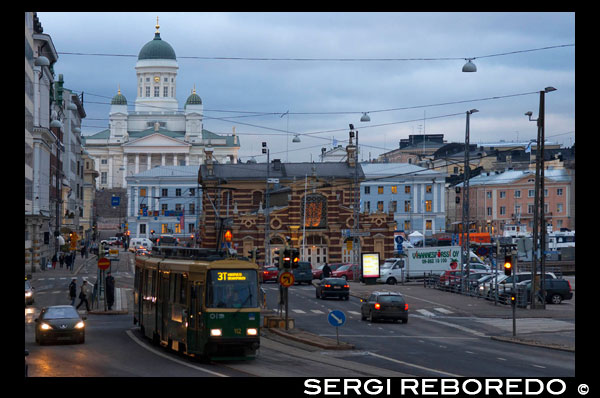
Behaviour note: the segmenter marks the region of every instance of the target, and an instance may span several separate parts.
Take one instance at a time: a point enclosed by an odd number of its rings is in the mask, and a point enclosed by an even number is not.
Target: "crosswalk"
[[[424,309],[418,309],[413,311],[419,315],[431,318],[434,317],[445,316],[452,315],[454,312],[445,308],[439,307]],[[290,309],[290,312],[295,314],[302,315],[324,315],[328,314],[332,310],[309,309],[305,310],[301,309]],[[358,311],[345,311],[345,313],[351,317],[360,317],[362,314]],[[275,312],[279,312],[279,308],[270,309]],[[285,309],[282,309],[282,312],[285,313]]]

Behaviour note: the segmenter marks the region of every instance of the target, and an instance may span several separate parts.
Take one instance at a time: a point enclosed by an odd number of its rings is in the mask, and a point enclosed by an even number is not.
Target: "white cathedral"
[[[203,128],[203,107],[201,98],[195,93],[195,87],[185,103],[183,111],[179,110],[179,104],[176,98],[178,65],[174,50],[168,43],[161,39],[157,20],[156,30],[154,39],[144,45],[140,51],[136,65],[137,93],[134,111],[128,111],[127,101],[120,91],[112,98],[109,116],[109,128],[92,135],[83,137],[85,150],[95,159],[95,165],[100,177],[97,181],[97,188],[126,188],[126,177],[158,166],[179,165],[200,165],[204,163],[204,150],[212,148],[212,160],[221,163],[237,163],[240,144],[234,128],[232,135],[218,135]]]

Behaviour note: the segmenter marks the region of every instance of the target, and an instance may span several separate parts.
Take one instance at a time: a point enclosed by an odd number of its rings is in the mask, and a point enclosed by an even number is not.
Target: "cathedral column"
[[[123,187],[126,187],[126,181],[128,161],[127,154],[123,154]]]
[[[150,170],[151,168],[151,156],[152,156],[149,152],[147,155],[147,170]]]
[[[178,165],[177,160],[177,154],[172,155],[174,156],[173,161],[173,165],[176,166]]]
[[[135,174],[138,174],[139,172],[139,153],[136,153],[135,162]]]
[[[165,166],[166,164],[166,157],[165,153],[162,153],[161,166]]]
[[[108,164],[108,169],[109,167],[108,174],[108,188],[111,189],[113,188],[113,156],[111,155],[109,155]]]
[[[185,162],[186,166],[189,165],[189,154],[186,154],[185,157]]]

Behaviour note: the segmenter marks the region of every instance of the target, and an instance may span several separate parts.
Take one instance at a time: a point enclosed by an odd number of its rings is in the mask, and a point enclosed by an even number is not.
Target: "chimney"
[[[205,155],[205,163],[207,168],[207,172],[208,176],[214,176],[214,172],[213,157],[212,158],[213,153],[213,149],[210,145],[206,147],[205,147],[204,151]]]

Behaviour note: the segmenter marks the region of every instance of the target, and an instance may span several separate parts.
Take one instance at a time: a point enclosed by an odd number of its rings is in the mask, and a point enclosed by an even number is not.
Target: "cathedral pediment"
[[[164,135],[160,133],[155,133],[153,134],[131,140],[123,145],[124,152],[127,152],[134,149],[138,151],[143,148],[151,149],[156,149],[157,147],[168,148],[178,147],[179,148],[187,148],[192,146],[182,140]]]

